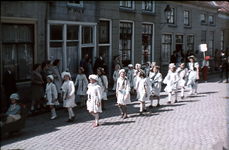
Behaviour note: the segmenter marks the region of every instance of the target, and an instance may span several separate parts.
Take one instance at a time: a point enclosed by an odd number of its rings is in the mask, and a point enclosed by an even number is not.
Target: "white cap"
[[[19,100],[19,97],[17,93],[13,93],[12,95],[11,93],[10,99],[14,99]]]
[[[53,82],[54,78],[53,75],[48,75],[47,78],[50,78]]]
[[[71,76],[70,72],[66,72],[64,71],[61,75],[62,79],[64,79],[64,76],[67,75],[68,75],[70,79],[71,77]]]
[[[137,63],[136,65],[137,65],[139,69],[141,68],[141,64]]]
[[[126,73],[124,69],[121,69],[119,72],[119,74],[122,72]]]
[[[131,64],[129,64],[128,67],[133,67],[133,65]]]
[[[98,79],[97,75],[93,74],[89,76],[89,79],[93,79],[97,81],[98,81]]]
[[[169,68],[172,68],[173,66],[173,68],[177,66],[173,63],[170,63],[169,66]]]

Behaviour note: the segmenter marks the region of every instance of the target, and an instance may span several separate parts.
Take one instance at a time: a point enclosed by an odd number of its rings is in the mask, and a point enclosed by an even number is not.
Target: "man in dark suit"
[[[223,74],[225,73],[226,78],[227,76],[227,74],[226,76],[227,72],[228,64],[227,65],[226,56],[224,50],[221,51],[220,62],[220,79],[219,83],[223,82]],[[225,84],[226,82],[227,84],[228,80],[227,77],[226,80]]]
[[[84,72],[87,77],[88,75],[88,68],[87,64],[88,54],[85,54],[84,57],[80,62],[80,67],[83,67],[84,68]]]
[[[99,55],[101,56],[97,58],[95,62],[93,70],[96,75],[97,73],[97,68],[99,67],[104,68],[105,73],[108,73],[106,71],[107,67],[106,69],[105,65],[106,67],[104,59],[105,57],[105,53],[100,53]]]
[[[177,63],[176,58],[177,57],[176,54],[178,52],[174,51],[173,50],[173,55],[171,55],[170,62],[171,63],[177,64],[175,63]]]
[[[4,88],[5,92],[5,94],[6,98],[4,102],[6,109],[8,109],[10,105],[10,95],[17,92],[16,82],[15,80],[14,65],[10,64],[8,67],[8,69],[3,75],[3,79],[2,84]]]

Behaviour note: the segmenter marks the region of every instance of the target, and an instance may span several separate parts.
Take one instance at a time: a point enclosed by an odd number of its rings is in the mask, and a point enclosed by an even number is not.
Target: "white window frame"
[[[151,11],[149,10],[142,9],[142,11],[150,12],[154,13],[155,11],[155,1],[151,1],[152,5],[151,8],[152,6],[152,10]],[[146,1],[142,1],[142,6],[143,8],[143,3]]]
[[[101,46],[109,46],[109,66],[107,67],[112,68],[112,59],[113,61],[112,56],[112,20],[110,19],[105,18],[101,18],[98,20],[105,21],[109,21],[109,43],[107,44],[98,44],[99,48]],[[110,80],[112,77],[112,73],[113,75],[112,69],[109,69],[109,73],[108,73]]]
[[[201,23],[207,23],[207,14],[203,12],[201,12],[200,19]],[[206,15],[205,16],[205,18],[206,19],[202,20],[202,14]]]
[[[163,32],[161,35],[161,50],[162,48],[162,43],[163,45],[162,40],[162,35],[167,34],[171,35],[171,43],[170,50],[171,48],[170,52],[170,56],[171,56],[173,52],[174,42],[173,38],[175,37],[173,37],[174,35],[174,34],[170,32]],[[161,51],[161,58],[162,62],[161,60],[163,66],[164,65],[168,65],[169,64],[171,60],[167,61],[162,59],[162,49]]]
[[[131,48],[132,46],[131,53],[131,64],[134,64],[134,41],[133,43],[134,39],[135,32],[134,34],[134,29],[135,25],[134,27],[135,22],[130,20],[119,20],[119,31],[120,29],[120,22],[124,22],[125,24],[125,22],[130,23],[132,23],[132,43]],[[119,33],[119,37],[118,41],[120,41],[120,30]],[[128,69],[128,67],[123,67],[124,69]],[[119,50],[120,52],[120,49]]]
[[[50,56],[49,50],[50,48],[50,42],[60,42],[64,43],[62,49],[63,47],[63,69],[66,70],[67,68],[66,54],[67,42],[78,42],[78,64],[80,64],[81,56],[81,49],[85,47],[93,47],[93,56],[96,56],[96,35],[97,23],[91,22],[80,22],[70,21],[52,20],[48,20],[47,23],[47,60]],[[88,26],[93,27],[93,43],[91,44],[82,44],[82,38],[81,40],[82,34],[82,26]],[[50,40],[50,25],[62,25],[63,27],[63,31],[62,29],[63,35],[63,40]],[[79,31],[78,36],[79,34],[78,40],[67,40],[67,25],[79,25]]]
[[[171,7],[170,5],[171,9],[175,10],[173,12],[173,23],[170,23],[170,19],[172,18],[169,19],[168,24],[171,25],[176,25],[176,7],[172,6]]]
[[[152,33],[151,44],[151,62],[154,62],[154,37],[155,33],[154,29],[155,27],[155,23],[149,22],[142,22],[142,24],[145,24],[152,25],[152,29],[150,30],[154,33]]]
[[[201,39],[200,43],[202,44],[206,44],[207,42],[207,30],[206,29],[202,29],[201,32]],[[205,31],[205,43],[202,43],[202,31]]]
[[[83,7],[83,1],[80,1],[80,4],[73,3],[69,3],[69,0],[68,3],[69,6],[74,6]]]
[[[209,14],[209,24],[214,25],[215,23],[215,17],[212,13],[210,16]],[[210,18],[212,15],[212,22],[210,22]]]
[[[186,17],[185,19],[185,15],[184,18],[184,26],[190,26],[190,11],[188,10],[184,10],[184,12],[188,12],[188,18],[188,25],[185,24],[185,20],[186,18],[187,19]]]
[[[196,35],[194,34],[188,34],[186,35],[186,39],[187,43],[186,41],[186,46],[184,47],[188,47],[189,42],[188,44],[187,37],[189,36],[193,36],[194,37],[193,46],[193,54],[195,50],[196,40]],[[186,54],[187,52],[188,48],[187,50],[186,48]]]
[[[210,41],[212,41],[212,44],[213,46],[212,46],[212,52],[211,55],[210,55],[211,57],[214,56],[215,52],[214,51],[215,48],[214,48],[215,47],[215,43],[214,42],[215,41],[215,31],[214,30],[210,30],[209,33],[211,32],[213,32],[213,37],[211,37],[209,36],[209,41],[208,41],[208,44],[210,45],[209,43],[210,43]],[[209,46],[208,49],[209,49]],[[210,34],[209,34],[210,35]]]
[[[125,9],[129,9],[134,10],[135,8],[135,1],[131,1],[132,7],[133,8],[123,7],[121,6],[122,0],[121,2],[120,0],[119,7]]]

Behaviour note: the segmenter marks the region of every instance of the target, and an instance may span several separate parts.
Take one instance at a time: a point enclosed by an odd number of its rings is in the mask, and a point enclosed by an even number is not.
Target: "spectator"
[[[47,68],[45,71],[47,75],[52,75],[53,74],[52,65],[50,60],[48,60],[47,62],[46,60]]]
[[[15,74],[14,69],[15,71],[14,65],[10,64],[8,65],[8,69],[3,75],[2,85],[3,85],[5,92],[5,94],[6,98],[4,102],[5,106],[5,108],[6,110],[3,111],[6,111],[7,109],[8,108],[9,108],[10,104],[10,96],[12,93],[16,93],[17,91],[16,83],[15,78]]]
[[[44,96],[44,92],[43,88],[44,80],[43,82],[42,77],[40,73],[39,72],[41,68],[41,65],[39,64],[35,64],[33,68],[33,71],[31,75],[31,88],[32,94],[31,92],[32,102],[31,110],[33,114],[34,110],[34,106],[36,101],[37,103],[37,109],[41,110],[40,109],[40,99]]]
[[[190,60],[189,61],[189,56],[191,56],[191,50],[188,50],[185,57],[187,58],[185,58],[186,68],[189,68],[189,64]]]
[[[101,53],[99,54],[100,56],[96,59],[93,70],[96,75],[97,73],[97,68],[101,67],[102,68],[103,68],[105,64],[104,57],[105,59],[105,53]],[[104,69],[104,71],[106,71],[105,68]]]
[[[56,86],[56,88],[58,93],[58,97],[59,101],[63,101],[61,99],[61,90],[62,82],[61,73],[59,68],[60,64],[60,59],[56,59],[53,63],[53,67],[54,65],[53,70],[54,83]]]
[[[180,49],[177,53],[176,58],[176,67],[178,67],[181,61],[181,51]]]
[[[87,79],[89,75],[93,74],[93,69],[92,60],[93,59],[89,58],[88,57],[87,62],[88,74]]]
[[[88,75],[88,68],[87,64],[88,54],[84,54],[84,56],[82,60],[80,62],[80,67],[83,67],[84,69],[84,73],[87,77]]]
[[[211,57],[207,56],[206,56],[202,63],[202,68],[201,66],[202,70],[202,73],[203,79],[205,82],[206,84],[207,80],[207,76],[208,70],[210,67],[209,68],[209,63],[208,59]]]
[[[220,61],[220,51],[217,49],[216,48],[215,55],[215,71],[218,71],[218,69]]]
[[[185,56],[183,48],[181,52],[181,58],[182,56],[181,61],[182,62],[184,62]]]
[[[176,54],[177,56],[176,51],[173,51],[173,55],[172,53],[170,60],[170,63],[172,63],[176,64],[176,56],[177,58]]]
[[[40,73],[42,77],[42,79],[44,82],[43,86],[44,92],[45,94],[46,91],[47,77],[48,76],[47,71],[46,71],[48,67],[46,62],[43,62],[41,66],[41,68],[42,68]],[[46,104],[44,100],[44,98],[42,98],[43,100],[43,108],[46,108]]]
[[[219,83],[221,83],[223,80],[223,74],[225,71],[225,75],[227,78],[226,72],[227,74],[227,69],[228,65],[227,67],[226,56],[224,50],[221,51],[220,62],[220,79]]]

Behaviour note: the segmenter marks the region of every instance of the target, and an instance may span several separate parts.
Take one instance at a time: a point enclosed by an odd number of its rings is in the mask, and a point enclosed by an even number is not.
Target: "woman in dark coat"
[[[43,88],[44,80],[43,82],[42,77],[40,73],[39,72],[41,68],[41,65],[39,64],[35,64],[33,68],[33,70],[31,76],[31,88],[32,94],[31,92],[32,102],[31,110],[33,113],[34,109],[35,102],[37,102],[37,107],[39,110],[40,106],[40,99],[44,96],[44,92]]]
[[[42,68],[40,72],[40,73],[42,77],[43,82],[44,80],[43,88],[45,94],[47,81],[47,76],[49,75],[47,71],[48,66],[47,63],[48,62],[44,62],[41,64],[41,68]],[[46,106],[46,102],[45,102],[43,97],[42,96],[43,104],[44,109]]]

